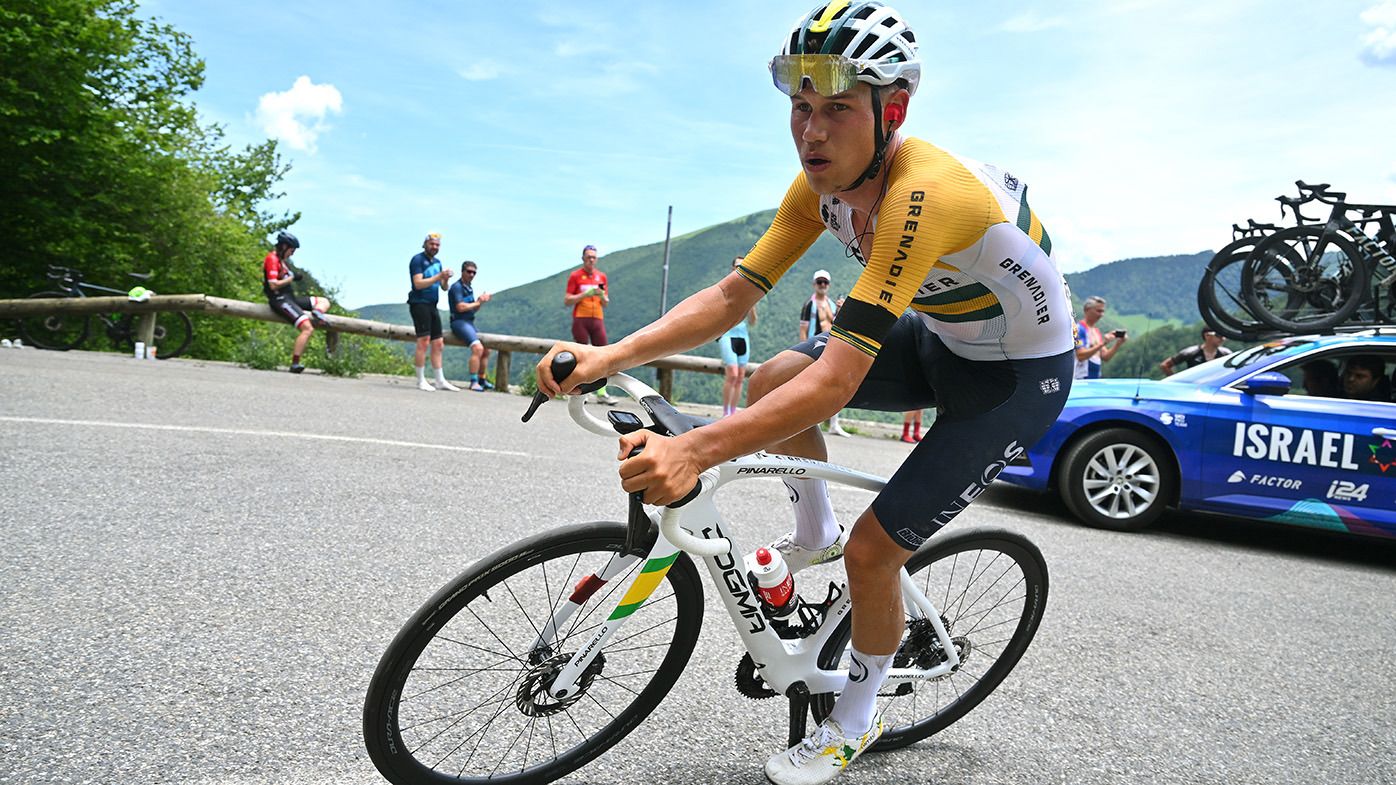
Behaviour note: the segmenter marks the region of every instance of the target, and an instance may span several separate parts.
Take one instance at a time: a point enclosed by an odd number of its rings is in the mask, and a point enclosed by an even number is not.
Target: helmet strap
[[[883,163],[886,148],[890,140],[883,132],[882,125],[882,107],[880,97],[880,89],[876,86],[872,86],[872,106],[874,121],[874,131],[875,153],[869,165],[859,177],[849,186],[842,191],[846,192],[854,190],[878,174]]]

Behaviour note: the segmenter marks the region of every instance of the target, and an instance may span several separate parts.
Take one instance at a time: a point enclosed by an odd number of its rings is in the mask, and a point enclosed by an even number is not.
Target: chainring
[[[771,689],[757,672],[755,664],[750,653],[746,653],[738,663],[735,675],[735,685],[739,693],[750,699],[757,700],[775,697],[779,694]]]

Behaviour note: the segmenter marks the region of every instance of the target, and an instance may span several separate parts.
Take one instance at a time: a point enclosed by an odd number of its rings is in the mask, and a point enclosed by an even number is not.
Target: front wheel
[[[1023,535],[1000,529],[971,529],[934,537],[907,562],[906,569],[914,583],[940,611],[941,619],[961,660],[960,668],[937,680],[882,687],[878,705],[887,727],[873,750],[891,750],[919,741],[944,729],[978,705],[1002,682],[1024,654],[1041,621],[1047,598],[1049,572],[1039,549]],[[945,653],[929,621],[906,615],[906,630],[892,666],[928,668],[945,661]],[[851,616],[844,619],[821,652],[820,668],[848,667],[848,646],[851,636]],[[811,705],[816,721],[823,721],[833,708],[835,695],[827,693],[812,696]]]
[[[621,594],[638,574],[652,575],[665,565],[622,555],[626,527],[618,523],[590,523],[561,528],[524,540],[485,558],[438,591],[402,628],[383,656],[371,680],[363,712],[367,752],[383,776],[396,785],[551,782],[584,765],[624,738],[658,705],[682,672],[696,644],[702,617],[702,588],[691,558],[680,553],[644,604],[618,609]],[[557,673],[608,617],[629,608],[624,624],[605,645],[578,682],[580,690],[563,698],[552,698],[547,691]]]
[[[1170,453],[1154,437],[1126,428],[1112,428],[1091,434],[1075,444],[1063,455],[1058,484],[1063,501],[1076,517],[1091,526],[1120,531],[1136,531],[1148,527],[1161,516],[1176,493],[1177,480]]]
[[[25,317],[18,320],[20,334],[25,342],[43,349],[66,351],[82,344],[88,336],[90,316],[83,314],[52,313],[50,314]],[[33,294],[25,299],[72,299],[68,293],[57,291],[46,291]]]

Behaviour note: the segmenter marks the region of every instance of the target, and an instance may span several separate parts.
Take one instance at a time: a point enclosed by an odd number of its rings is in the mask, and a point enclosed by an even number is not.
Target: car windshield
[[[1237,371],[1259,362],[1297,353],[1310,347],[1314,341],[1307,339],[1290,338],[1256,345],[1185,370],[1167,377],[1166,381],[1197,385],[1214,383],[1235,375]]]

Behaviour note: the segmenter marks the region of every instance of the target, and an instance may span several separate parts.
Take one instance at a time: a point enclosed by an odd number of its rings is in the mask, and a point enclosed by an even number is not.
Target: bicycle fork
[[[660,535],[651,549],[643,565],[613,612],[572,656],[556,677],[547,692],[554,699],[566,699],[578,690],[578,683],[594,658],[625,620],[645,603],[660,585],[680,554],[679,549]],[[571,596],[566,600],[540,632],[532,650],[551,646],[559,630],[598,589],[636,564],[642,557],[617,553],[611,557],[600,573],[587,576],[577,584]]]

